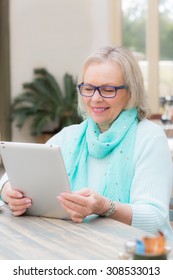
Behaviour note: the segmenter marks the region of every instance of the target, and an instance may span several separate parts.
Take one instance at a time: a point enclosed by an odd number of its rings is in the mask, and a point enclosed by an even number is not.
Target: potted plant
[[[77,112],[77,90],[76,83],[71,75],[65,74],[63,78],[64,84],[64,88],[63,92],[54,77],[46,69],[42,68],[38,68],[34,70],[34,78],[32,82],[23,84],[23,88],[24,92],[22,93],[13,100],[11,112],[11,117],[12,121],[16,120],[16,127],[22,128],[28,118],[32,118],[31,125],[31,135],[39,136],[48,134],[48,138],[59,131],[64,127],[76,123],[80,123],[82,119],[79,116]],[[44,142],[48,139],[44,139],[44,140],[40,142]]]

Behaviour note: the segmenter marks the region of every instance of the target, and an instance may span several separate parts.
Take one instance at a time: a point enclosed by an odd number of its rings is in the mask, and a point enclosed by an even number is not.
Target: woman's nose
[[[102,100],[103,99],[98,90],[97,89],[94,93],[93,97],[92,95],[92,100]]]

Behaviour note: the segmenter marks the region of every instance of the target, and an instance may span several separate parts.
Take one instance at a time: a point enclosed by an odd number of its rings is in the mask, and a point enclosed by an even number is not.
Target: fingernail
[[[25,202],[26,203],[31,203],[31,200],[30,199],[26,199]]]
[[[29,204],[25,207],[28,208],[32,207],[31,206],[31,204]]]
[[[24,197],[23,196],[21,193],[17,193],[17,197],[20,198]]]

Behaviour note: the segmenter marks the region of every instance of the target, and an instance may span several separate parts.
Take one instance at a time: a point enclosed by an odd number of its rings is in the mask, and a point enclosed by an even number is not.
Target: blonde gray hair
[[[89,56],[85,61],[80,72],[78,79],[79,84],[84,81],[84,75],[86,70],[90,64],[95,63],[103,63],[108,61],[118,63],[122,69],[124,77],[124,82],[127,86],[131,96],[130,100],[126,108],[127,109],[133,108],[133,107],[137,108],[139,120],[141,120],[149,116],[150,111],[149,108],[145,92],[143,79],[141,71],[138,63],[136,59],[132,53],[127,49],[123,47],[117,47],[107,46],[100,49],[94,53]],[[85,107],[82,96],[78,92],[78,110],[81,115],[85,118],[87,117],[87,113]]]

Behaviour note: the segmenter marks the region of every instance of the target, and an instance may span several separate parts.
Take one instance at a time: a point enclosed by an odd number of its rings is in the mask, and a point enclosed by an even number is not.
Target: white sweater
[[[135,172],[131,188],[130,199],[130,205],[132,209],[132,226],[139,228],[152,233],[156,233],[160,230],[164,231],[168,238],[173,240],[173,232],[169,222],[169,204],[173,183],[173,167],[170,150],[169,150],[167,138],[162,128],[158,125],[148,120],[143,120],[138,124],[134,154],[134,160]],[[109,161],[109,155],[102,159],[97,159],[90,157],[88,161],[88,187],[97,191],[101,174],[103,174]],[[51,138],[48,142],[50,144],[57,144],[61,146],[66,145],[66,141],[70,141],[73,134],[74,136],[77,125],[72,125],[64,129],[58,134]]]
[[[160,126],[148,120],[143,120],[138,124],[133,162],[135,167],[135,172],[131,188],[130,197],[130,205],[132,209],[132,226],[139,228],[152,233],[157,233],[160,229],[165,233],[168,239],[173,239],[173,232],[169,223],[169,202],[173,184],[173,166],[166,136],[165,136],[164,132]],[[101,174],[103,174],[109,160],[109,155],[102,159],[97,159],[89,157],[88,164],[88,187],[97,191]],[[71,136],[75,134],[76,125],[72,125],[64,129],[59,133],[52,137],[47,143],[50,144],[65,146],[66,141],[70,141]],[[8,178],[4,175],[0,182],[0,188]]]

